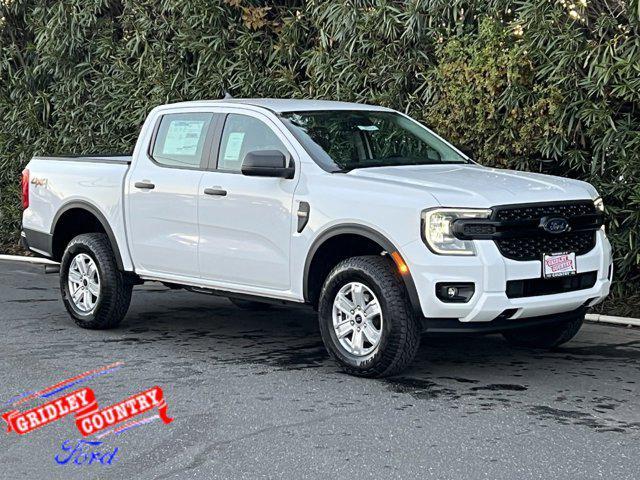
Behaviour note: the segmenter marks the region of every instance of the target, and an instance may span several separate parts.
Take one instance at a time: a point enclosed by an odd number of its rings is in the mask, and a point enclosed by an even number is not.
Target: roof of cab
[[[357,103],[322,100],[288,99],[255,98],[257,99],[241,98],[228,98],[230,99],[199,101],[195,101],[183,102],[170,105],[165,105],[165,107],[185,106],[186,107],[232,105],[244,105],[264,108],[279,113],[299,111],[351,110],[364,110],[393,111],[385,107]]]

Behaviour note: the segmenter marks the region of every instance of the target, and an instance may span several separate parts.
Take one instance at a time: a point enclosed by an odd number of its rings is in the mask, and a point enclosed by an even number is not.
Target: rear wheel
[[[388,258],[380,256],[362,256],[347,259],[338,264],[330,273],[324,283],[319,305],[319,323],[324,344],[330,354],[347,373],[368,377],[380,377],[396,374],[406,367],[414,358],[419,345],[420,328],[408,302],[404,286]]]
[[[510,344],[521,347],[549,349],[563,344],[569,341],[577,334],[581,327],[585,317],[585,313],[578,313],[574,318],[558,324],[528,328],[514,330],[503,332],[503,336]]]
[[[78,326],[89,329],[105,329],[117,327],[126,314],[131,300],[132,284],[126,280],[122,272],[118,269],[116,259],[107,236],[99,233],[77,235],[68,245],[62,258],[60,270],[60,286],[63,302],[67,310]]]

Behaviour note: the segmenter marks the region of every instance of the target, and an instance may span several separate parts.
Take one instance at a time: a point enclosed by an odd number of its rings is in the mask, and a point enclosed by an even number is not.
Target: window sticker
[[[240,154],[245,134],[244,132],[233,132],[229,134],[224,155],[224,161],[238,161]]]
[[[191,121],[175,120],[170,123],[165,139],[163,147],[162,154],[167,155],[196,155],[198,146],[205,122],[206,121]]]
[[[379,129],[377,126],[373,125],[358,125],[357,128],[363,131],[378,131]]]

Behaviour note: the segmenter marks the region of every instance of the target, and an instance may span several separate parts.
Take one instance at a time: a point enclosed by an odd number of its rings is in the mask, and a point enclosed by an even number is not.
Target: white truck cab
[[[266,308],[269,303],[307,303],[318,309],[321,334],[329,352],[347,372],[364,376],[394,375],[412,361],[422,332],[501,332],[512,344],[549,348],[568,341],[580,328],[587,308],[603,300],[610,290],[613,256],[603,228],[603,205],[595,189],[583,181],[482,167],[439,136],[406,115],[387,108],[351,103],[312,100],[233,99],[180,103],[155,108],[145,121],[132,156],[35,157],[23,172],[23,241],[32,251],[60,262],[61,293],[65,306],[78,325],[87,328],[115,328],[126,314],[134,284],[149,281],[225,296],[244,308]]]

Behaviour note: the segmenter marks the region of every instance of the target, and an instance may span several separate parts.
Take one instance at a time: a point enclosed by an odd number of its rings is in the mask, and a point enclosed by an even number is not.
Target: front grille
[[[532,260],[541,260],[544,253],[547,254],[565,252],[574,252],[578,255],[582,255],[587,253],[593,249],[595,245],[595,232],[580,232],[576,233],[569,233],[552,236],[535,235],[530,237],[495,240],[500,251],[503,256],[511,259],[523,261]]]
[[[524,220],[539,219],[545,216],[555,216],[567,218],[595,213],[595,207],[593,202],[573,202],[569,203],[560,203],[541,205],[518,206],[512,207],[496,207],[496,220],[504,221],[515,220]]]
[[[491,235],[495,230],[494,226],[490,225],[476,224],[471,224],[469,225],[465,225],[463,230],[464,234],[468,236],[485,235]]]
[[[597,271],[592,271],[571,276],[547,279],[538,278],[534,279],[518,280],[508,281],[506,285],[506,294],[508,298],[518,298],[562,293],[591,288],[595,285],[597,278]]]
[[[596,228],[587,231],[567,232],[559,234],[552,234],[539,230],[518,238],[517,234],[520,227],[515,226],[510,228],[503,229],[504,238],[498,238],[494,240],[499,250],[504,257],[518,261],[541,260],[543,254],[549,254],[563,252],[574,252],[578,255],[583,255],[594,249],[596,242]],[[593,202],[578,202],[506,207],[498,207],[494,210],[493,219],[504,222],[537,221],[545,217],[561,217],[568,220],[585,215],[592,215],[596,213]],[[516,234],[510,237],[509,233]]]

